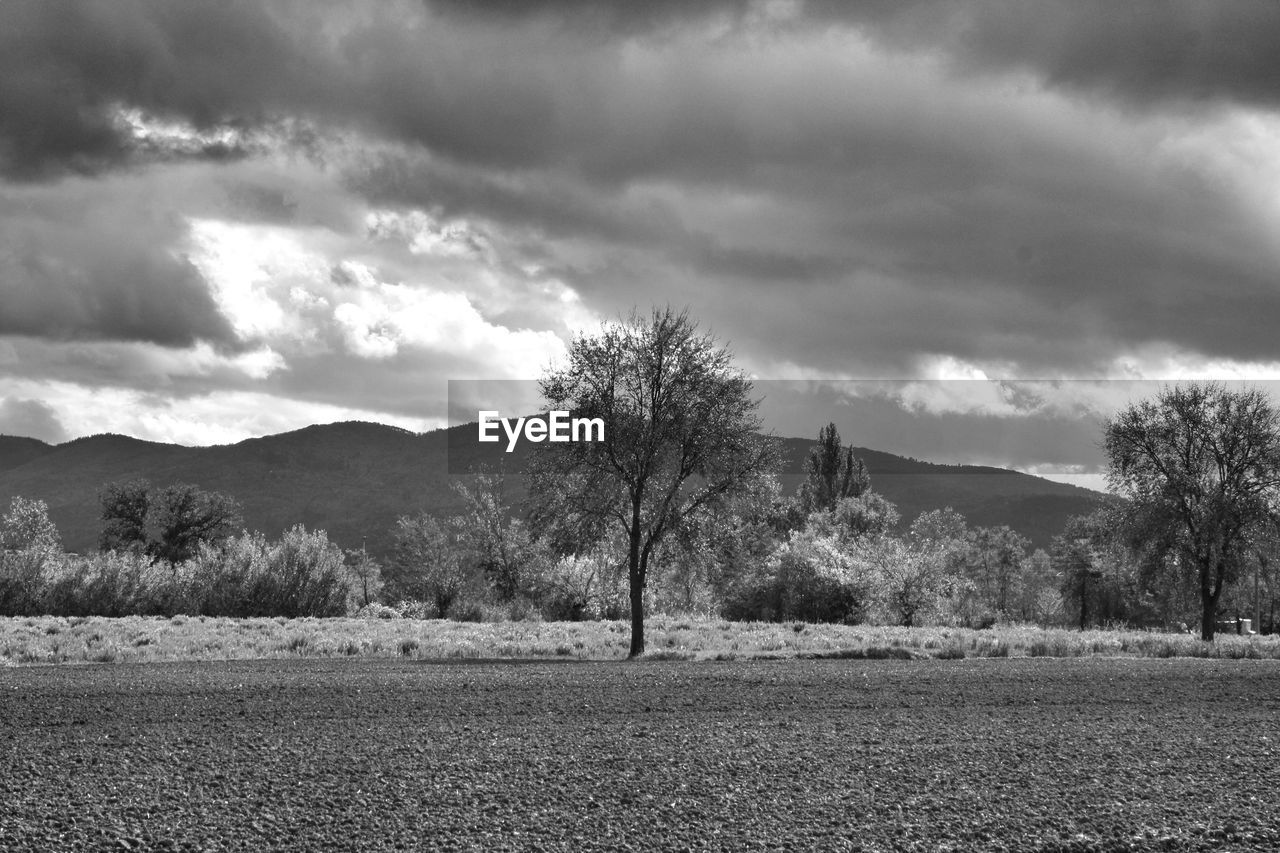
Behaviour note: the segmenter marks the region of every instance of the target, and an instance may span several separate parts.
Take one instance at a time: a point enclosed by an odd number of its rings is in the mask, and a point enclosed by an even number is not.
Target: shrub
[[[835,539],[804,532],[795,534],[770,557],[762,572],[749,576],[732,591],[725,604],[724,615],[732,619],[745,620],[862,623],[874,598],[875,579],[847,553]]]
[[[31,615],[47,612],[44,602],[44,579],[46,564],[56,559],[52,554],[44,549],[35,548],[0,553],[0,615],[10,616]]]
[[[442,521],[426,514],[415,517],[405,516],[398,519],[394,534],[396,544],[394,561],[388,568],[386,579],[389,593],[411,600],[427,600],[432,602],[437,613],[443,616],[464,590],[476,584],[474,559],[462,534],[461,519]]]
[[[191,614],[236,616],[259,615],[272,615],[271,609],[256,606],[250,597],[255,575],[265,571],[263,564],[264,541],[260,534],[255,538],[245,534],[229,540],[219,547],[205,543],[199,546],[195,556],[178,567],[177,572],[187,586]]]
[[[336,616],[345,614],[350,593],[349,579],[342,550],[328,541],[325,531],[308,532],[301,524],[284,533],[279,543],[270,550],[268,558],[269,577],[274,580],[278,606],[275,612],[289,617],[310,616]]]
[[[180,568],[187,578],[197,611],[203,615],[222,616],[248,616],[319,617],[345,615],[351,595],[352,575],[347,571],[342,550],[328,541],[325,531],[310,532],[300,525],[286,532],[278,542],[270,542],[260,532],[231,538],[221,548],[201,543],[195,558]]]
[[[507,605],[507,616],[509,621],[520,621],[541,622],[546,618],[540,607],[534,602],[523,596],[515,599]]]
[[[432,602],[410,599],[402,599],[395,604],[394,608],[402,618],[420,620],[439,618],[443,617]]]
[[[403,615],[395,608],[379,602],[372,602],[358,609],[355,613],[355,617],[363,619],[399,619]]]
[[[46,613],[68,616],[94,616],[117,617],[131,615],[155,615],[171,612],[171,600],[180,600],[182,596],[178,583],[168,566],[162,566],[141,553],[109,551],[85,556],[68,556],[56,561],[48,579],[44,600]]]
[[[625,589],[618,589],[616,573],[603,557],[592,555],[568,555],[561,558],[547,568],[540,579],[536,599],[544,617],[553,621],[576,621],[601,619],[614,601],[625,596]]]

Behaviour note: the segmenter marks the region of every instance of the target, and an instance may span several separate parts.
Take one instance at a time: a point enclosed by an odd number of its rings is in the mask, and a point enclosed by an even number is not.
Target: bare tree
[[[350,549],[345,551],[344,556],[345,562],[351,577],[351,586],[355,609],[371,604],[375,601],[384,587],[381,566],[363,545],[360,550]]]
[[[552,410],[572,410],[575,416],[604,419],[604,440],[543,444],[535,464],[533,497],[554,511],[618,526],[627,539],[632,632],[630,656],[642,655],[645,646],[643,604],[650,559],[658,543],[687,516],[735,494],[775,465],[773,443],[759,434],[758,401],[751,399],[751,383],[732,364],[732,355],[686,315],[667,308],[645,318],[633,313],[627,321],[607,325],[598,335],[577,337],[570,349],[568,367],[546,373],[540,387]]]

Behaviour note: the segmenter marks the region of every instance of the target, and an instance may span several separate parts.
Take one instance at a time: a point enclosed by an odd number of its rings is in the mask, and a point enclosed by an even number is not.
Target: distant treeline
[[[349,615],[444,617],[464,620],[625,618],[630,614],[625,541],[615,532],[564,530],[546,518],[522,517],[504,502],[502,477],[483,473],[455,485],[466,511],[449,517],[402,516],[394,529],[395,552],[381,563],[362,550],[343,550],[322,532],[295,527],[276,540],[240,530],[236,500],[180,483],[157,489],[142,481],[106,484],[101,493],[102,551],[91,554],[65,554],[43,502],[15,498],[0,522],[0,615],[93,615],[326,616]],[[644,605],[657,613],[717,615],[727,619],[985,627],[1001,622],[1172,627],[1195,622],[1200,597],[1189,576],[1170,561],[1145,561],[1116,534],[1121,525],[1114,508],[1072,519],[1049,550],[1031,550],[1028,540],[1006,526],[972,528],[951,508],[923,513],[903,529],[895,506],[874,491],[865,467],[830,426],[823,429],[809,459],[809,477],[796,495],[783,495],[775,480],[696,519],[666,539],[654,556]],[[1222,610],[1247,612],[1251,590],[1234,587]],[[1258,583],[1271,602],[1272,579],[1266,575]]]

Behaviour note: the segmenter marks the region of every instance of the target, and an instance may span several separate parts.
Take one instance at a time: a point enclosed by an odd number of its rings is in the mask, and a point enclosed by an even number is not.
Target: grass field
[[[614,660],[626,657],[629,646],[628,622],[520,622],[466,623],[437,620],[332,618],[320,619],[178,617],[76,617],[0,618],[0,665],[275,659],[279,658],[542,659]],[[1221,635],[1211,644],[1187,635],[1132,631],[1083,631],[1014,626],[986,630],[731,622],[658,616],[647,622],[647,657],[661,659],[745,659],[783,657],[960,658],[1019,657],[1175,657],[1280,659],[1280,636],[1252,637]]]

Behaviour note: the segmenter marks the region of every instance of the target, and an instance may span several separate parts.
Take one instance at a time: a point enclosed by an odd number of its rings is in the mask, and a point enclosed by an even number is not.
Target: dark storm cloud
[[[425,158],[394,152],[361,157],[348,171],[348,181],[354,190],[378,205],[436,208],[447,218],[480,216],[520,228],[536,228],[540,235],[558,238],[581,237],[613,243],[657,244],[668,240],[681,226],[676,212],[652,207],[629,206],[615,193],[602,193],[582,181],[550,171],[525,171],[516,178],[449,163],[430,162]]]
[[[1237,150],[1226,121],[1238,105],[1271,109],[1278,95],[1275,6],[1254,4],[934,3],[437,2],[415,3],[0,2],[0,174],[66,199],[57,210],[21,209],[19,196],[0,215],[5,302],[0,334],[229,346],[236,340],[195,266],[183,259],[202,220],[262,225],[352,285],[329,295],[379,318],[378,291],[362,297],[345,260],[383,269],[386,282],[464,294],[488,322],[537,330],[563,326],[529,318],[564,310],[552,277],[572,285],[587,310],[605,317],[652,304],[686,305],[756,367],[832,375],[910,375],[927,355],[990,363],[1022,375],[1107,372],[1120,354],[1143,346],[1240,359],[1275,360],[1270,319],[1280,313],[1271,202],[1238,178],[1274,154]],[[290,367],[260,379],[215,371],[174,383],[175,393],[232,386],[411,414],[431,405],[432,379],[477,364],[476,355],[425,357],[412,348],[372,362],[333,325],[333,306],[295,307],[332,285],[261,263],[262,283],[233,268],[244,243],[228,238],[223,256],[195,256],[235,312],[237,287],[297,320],[261,333]],[[466,221],[465,234],[483,237],[445,262],[405,234],[362,233],[384,207]],[[133,175],[155,198],[114,205],[109,188],[79,213],[81,187]],[[189,159],[203,160],[190,197],[157,189]],[[324,352],[292,352],[292,333]]]
[[[621,193],[597,188],[573,176],[544,171],[527,173],[517,181],[495,179],[481,170],[453,167],[404,156],[386,155],[368,158],[349,175],[353,187],[376,203],[397,206],[436,208],[443,218],[483,217],[531,234],[530,239],[515,242],[512,247],[523,260],[539,263],[584,286],[595,270],[566,265],[545,247],[546,237],[595,243],[647,253],[698,273],[731,275],[773,283],[782,280],[806,280],[836,275],[847,267],[847,259],[839,255],[728,245],[716,236],[684,221],[676,204],[630,200]]]
[[[165,155],[139,139],[121,118],[120,108],[134,108],[151,117],[188,122],[196,131],[223,128],[243,130],[269,126],[281,116],[301,116],[323,123],[347,124],[415,143],[463,160],[518,167],[554,159],[579,128],[565,125],[559,117],[576,99],[565,87],[589,84],[592,68],[565,69],[560,50],[571,46],[557,32],[515,33],[472,24],[443,26],[412,6],[376,5],[368,16],[339,4],[170,3],[148,0],[113,2],[18,2],[0,4],[0,167],[11,178],[41,179],[67,172],[93,172],[125,162],[134,154]],[[179,152],[214,159],[242,154],[235,146],[212,144]],[[607,92],[587,93],[591,108]],[[570,159],[590,149],[569,147],[565,152]]]
[[[119,252],[115,247],[98,244],[79,247],[94,252],[93,260],[80,267],[67,268],[65,254],[55,258],[36,250],[13,252],[4,265],[6,281],[5,311],[0,319],[0,333],[67,339],[92,338],[147,341],[170,346],[186,346],[198,339],[218,340],[230,337],[230,330],[210,300],[203,279],[190,263],[159,254]]]
[[[46,178],[66,172],[95,172],[126,161],[133,152],[161,156],[167,152],[138,141],[118,113],[120,107],[134,107],[183,119],[201,130],[228,123],[241,127],[264,120],[273,107],[294,107],[309,94],[314,77],[307,56],[258,3],[192,3],[17,0],[0,4],[0,169],[13,178]],[[234,145],[211,143],[183,150],[188,156],[216,160],[243,155]]]
[[[664,49],[719,21],[818,38],[832,19],[900,48],[957,59],[962,67],[980,70],[1027,70],[1047,83],[1144,99],[1222,99],[1273,105],[1280,96],[1280,7],[1267,3],[1020,3],[1014,2],[803,4],[799,15],[758,23],[768,4],[723,2],[710,4],[609,2],[435,3],[422,7],[382,5],[365,15],[334,4],[108,2],[18,2],[0,4],[0,134],[7,173],[32,176],[113,164],[140,146],[112,112],[121,105],[182,119],[197,128],[257,126],[285,114],[348,124],[412,142],[464,161],[519,168],[552,164],[603,180],[684,170],[703,180],[734,174],[747,154],[812,158],[828,140],[799,128],[782,140],[763,140],[754,130],[742,100],[759,96],[763,106],[773,106],[770,92],[733,91],[730,85],[708,92],[698,68],[626,68],[623,50]],[[235,144],[199,147],[200,157],[236,156]]]
[[[348,124],[420,144],[462,159],[508,165],[530,164],[550,156],[564,139],[555,119],[562,105],[546,75],[556,63],[530,69],[531,51],[516,49],[525,38],[480,28],[457,34],[433,23],[411,6],[377,5],[369,16],[338,4],[170,3],[148,0],[113,2],[18,2],[0,4],[0,169],[12,178],[41,179],[69,171],[93,172],[125,162],[133,154],[165,155],[137,139],[120,115],[120,108],[135,108],[152,117],[189,123],[196,131],[227,127],[243,131],[270,126],[282,116],[301,116],[324,123]],[[212,144],[178,152],[214,159],[243,154],[235,146]],[[539,40],[544,49],[557,37],[549,33]]]
[[[6,208],[0,215],[0,276],[4,297],[0,320],[0,333],[63,340],[145,341],[168,346],[188,346],[198,340],[234,345],[236,337],[210,294],[208,285],[191,262],[171,250],[184,234],[181,224],[120,197],[105,198],[98,192],[56,198],[19,191],[0,194]]]
[[[704,0],[694,3],[683,0],[647,0],[641,3],[630,0],[486,0],[432,0],[427,4],[444,15],[468,21],[498,22],[522,25],[543,21],[563,28],[620,36],[646,34],[669,26],[703,22],[717,17],[739,22],[749,11],[753,3],[742,0]]]
[[[763,163],[810,160],[829,151],[831,126],[813,125],[813,115],[787,106],[813,97],[830,100],[816,72],[757,91],[761,79],[731,41],[707,41],[700,29],[736,3],[682,11],[688,4],[604,4],[591,13],[584,4],[556,12],[555,4],[495,18],[485,7],[460,15],[433,15],[430,8],[377,4],[365,15],[335,4],[164,3],[157,1],[13,3],[0,6],[0,94],[15,104],[0,126],[9,174],[39,176],[115,163],[132,153],[162,154],[164,146],[137,139],[117,113],[133,107],[146,116],[189,123],[194,129],[269,130],[286,117],[297,117],[329,127],[354,127],[464,162],[506,169],[552,168],[615,186],[648,176],[698,182],[734,180]],[[578,28],[541,25],[543,19],[629,21],[652,38],[628,39],[629,24],[593,35]],[[247,150],[228,143],[193,146],[185,142],[181,151],[211,158],[243,156]],[[663,29],[658,24],[673,17],[686,26]],[[810,125],[787,128],[798,117]]]
[[[827,368],[855,359],[910,369],[915,354],[934,351],[1027,364],[1030,371],[1104,369],[1120,347],[1170,342],[1220,356],[1267,360],[1271,355],[1269,316],[1279,309],[1270,239],[1251,225],[1235,188],[1195,162],[1167,163],[1158,156],[1164,142],[1187,129],[1157,115],[1129,128],[1108,107],[1071,97],[1026,113],[1016,82],[956,79],[934,84],[907,60],[897,59],[903,74],[843,61],[833,47],[803,33],[804,19],[780,25],[781,40],[744,50],[683,34],[640,43],[574,35],[576,5],[547,3],[515,11],[483,4],[462,16],[487,45],[525,27],[534,37],[508,46],[529,61],[530,107],[542,117],[519,127],[522,155],[499,158],[500,172],[475,159],[485,148],[423,168],[378,164],[354,184],[375,198],[481,216],[529,230],[529,250],[602,306],[646,299],[689,303],[759,351]],[[893,45],[978,66],[966,39],[993,41],[999,33],[999,7],[976,3],[954,7],[893,5],[877,15],[848,11],[852,24]],[[756,235],[745,233],[704,200],[705,216],[687,203],[723,191],[732,204],[734,191],[768,198]],[[1086,38],[1070,28],[1057,53],[1043,50],[1044,61],[1086,68]],[[1097,9],[1091,19],[1069,5],[1044,12],[1085,24],[1119,16],[1124,37],[1146,44],[1124,14]],[[1187,88],[1186,97],[1233,96],[1224,76],[1219,85]],[[616,72],[623,41],[641,60],[634,75]],[[996,45],[985,71],[1015,68]],[[791,212],[806,213],[813,227],[805,234],[787,223]],[[544,238],[595,245],[557,253]],[[621,30],[657,31],[675,13],[667,10],[647,30],[630,23]],[[642,187],[657,184],[671,189],[663,199],[645,198]],[[544,52],[559,43],[572,58],[554,62]],[[774,319],[767,332],[752,327],[762,312]],[[1190,14],[1183,10],[1168,21],[1176,31]],[[564,23],[548,32],[536,29],[546,19]],[[505,78],[505,61],[484,82]],[[1128,78],[1118,68],[1115,93]]]
[[[1025,70],[1050,86],[1104,93],[1134,104],[1168,101],[1185,103],[1227,101],[1272,107],[1280,102],[1280,6],[1267,0],[1220,3],[1203,0],[1141,0],[1119,3],[1097,0],[1029,4],[1018,0],[962,0],[950,3],[885,1],[849,4],[838,0],[809,0],[805,9],[814,18],[835,20],[858,26],[899,47],[945,53],[969,69],[980,71]]]
[[[985,193],[961,194],[943,211],[915,215],[907,221],[880,220],[858,225],[859,238],[874,246],[909,248],[911,254],[877,262],[876,269],[903,282],[891,291],[851,289],[864,309],[871,309],[905,351],[942,351],[968,358],[1033,362],[1038,348],[1042,364],[1084,363],[1091,353],[1079,346],[1082,334],[1112,342],[1176,342],[1194,349],[1246,360],[1266,360],[1276,355],[1269,318],[1280,311],[1280,294],[1274,286],[1275,255],[1265,236],[1248,226],[1247,217],[1232,209],[1223,191],[1202,189],[1171,174],[1161,186],[1115,174],[1113,187],[1073,188],[1037,178],[994,199]],[[992,163],[988,178],[998,181],[998,165]],[[1105,358],[1111,353],[1104,348],[1092,354]]]
[[[68,434],[52,407],[38,400],[9,397],[0,399],[0,434],[33,437],[54,445],[67,440]]]
[[[244,363],[226,352],[203,345],[190,348],[162,347],[145,341],[87,340],[62,341],[45,338],[14,337],[4,342],[13,358],[1,362],[0,378],[29,383],[44,381],[87,388],[128,389],[178,399],[226,390],[238,391],[253,390],[261,381],[262,370],[250,375]],[[65,420],[84,414],[63,412]],[[16,387],[31,388],[30,383]]]
[[[1021,0],[860,0],[803,0],[789,16],[786,3],[776,4],[775,27],[812,28],[836,23],[858,28],[894,47],[948,55],[974,71],[1026,70],[1050,85],[1095,90],[1138,102],[1157,100],[1202,101],[1218,99],[1265,105],[1280,103],[1280,7],[1268,0],[1217,3],[1206,0],[1144,0],[1120,3],[1098,0],[1026,4]],[[527,26],[542,20],[565,29],[630,37],[715,21],[737,25],[768,12],[771,4],[746,0],[701,3],[671,2],[636,3],[629,0],[479,0],[435,0],[430,7],[464,20]]]

